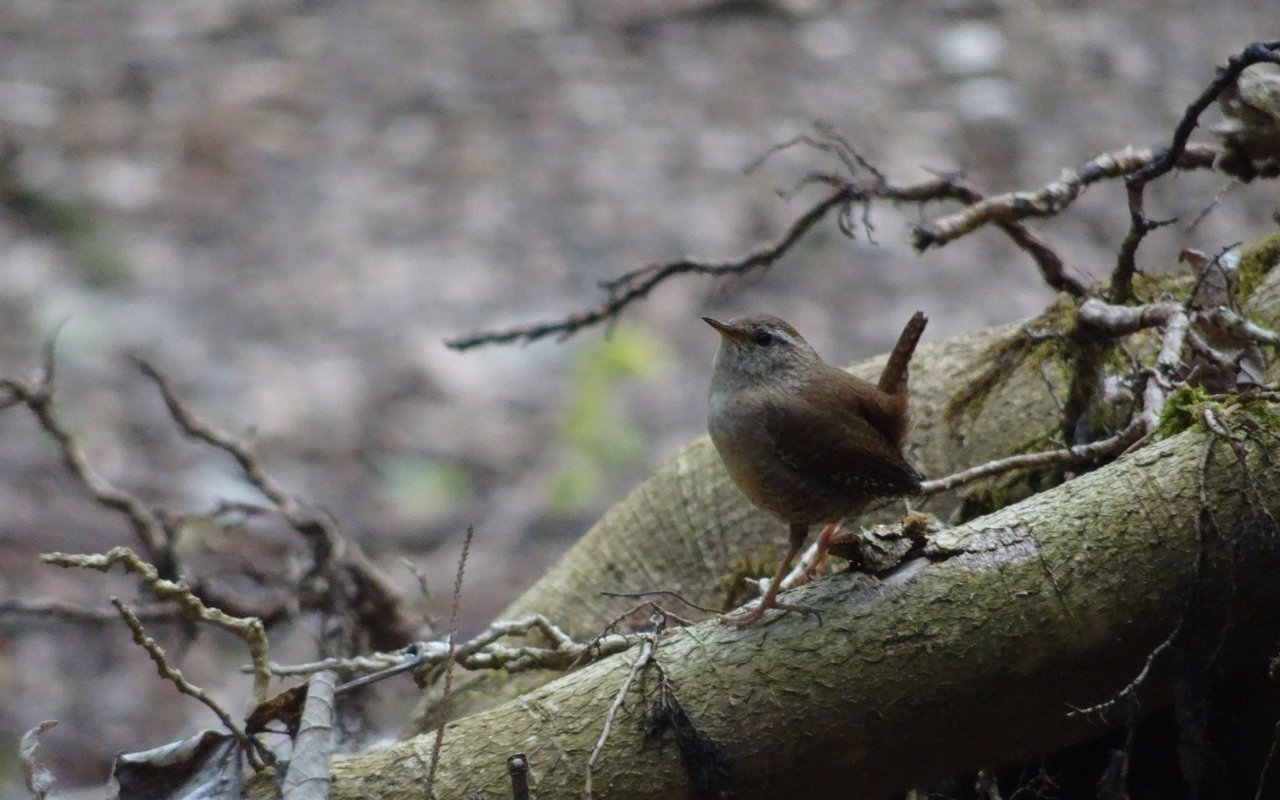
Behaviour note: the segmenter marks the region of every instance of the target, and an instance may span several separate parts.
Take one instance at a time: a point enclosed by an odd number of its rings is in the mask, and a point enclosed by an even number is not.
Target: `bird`
[[[902,331],[876,385],[825,362],[808,342],[785,320],[766,314],[753,314],[724,322],[708,317],[701,318],[721,335],[710,383],[707,431],[732,481],[748,501],[789,526],[790,548],[756,607],[720,617],[720,622],[740,629],[758,621],[771,608],[808,615],[813,609],[777,601],[780,583],[808,537],[811,527],[822,523],[817,564],[823,559],[841,521],[859,513],[873,500],[918,494],[923,476],[903,455],[910,424],[908,409],[908,364],[928,321],[923,312],[916,312]]]

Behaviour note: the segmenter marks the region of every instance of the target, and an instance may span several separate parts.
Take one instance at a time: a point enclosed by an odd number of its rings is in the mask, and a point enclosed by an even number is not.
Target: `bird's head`
[[[817,353],[793,327],[782,319],[768,315],[759,314],[740,317],[727,322],[722,322],[709,317],[702,318],[721,334],[721,344],[716,357],[713,376],[713,390],[716,384],[802,381],[823,362]]]

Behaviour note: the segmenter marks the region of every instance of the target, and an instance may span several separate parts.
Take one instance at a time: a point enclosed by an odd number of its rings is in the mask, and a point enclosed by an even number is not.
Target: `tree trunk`
[[[661,635],[652,664],[640,670],[593,771],[597,798],[834,796],[879,797],[959,773],[1045,752],[1105,729],[1096,715],[1068,715],[1069,708],[1105,701],[1138,674],[1148,654],[1186,619],[1212,622],[1201,629],[1229,631],[1214,666],[1248,664],[1259,673],[1267,666],[1255,643],[1274,642],[1280,586],[1274,580],[1280,545],[1270,514],[1280,511],[1280,465],[1269,455],[1277,436],[1238,413],[1243,458],[1210,434],[1190,430],[1001,511],[933,536],[923,557],[908,562],[882,581],[849,572],[800,588],[787,598],[819,609],[823,623],[793,615],[740,631],[709,622]],[[582,797],[587,760],[604,724],[605,714],[637,655],[634,649],[565,676],[504,705],[447,725],[434,792],[437,798],[508,797],[505,758],[516,751],[529,755],[535,797]],[[334,762],[332,798],[421,797],[432,737],[421,735],[378,752]],[[663,676],[688,721],[679,730],[646,740],[644,727]],[[1159,660],[1139,691],[1146,700],[1166,697],[1170,679]],[[1228,628],[1223,594],[1237,601]]]
[[[793,618],[736,632],[710,623],[662,635],[655,657],[689,719],[681,735],[645,741],[641,730],[659,679],[653,664],[641,670],[595,768],[597,797],[714,796],[720,779],[739,797],[767,796],[781,789],[873,797],[1061,746],[1104,729],[1096,717],[1066,715],[1067,706],[1103,702],[1126,685],[1187,614],[1202,621],[1187,629],[1242,630],[1243,610],[1229,627],[1193,598],[1232,595],[1256,619],[1247,639],[1228,638],[1216,666],[1264,667],[1266,653],[1249,652],[1250,643],[1274,641],[1278,589],[1268,577],[1278,547],[1270,519],[1277,506],[1276,467],[1263,456],[1274,439],[1262,421],[1246,444],[1251,456],[1247,475],[1227,444],[1218,443],[1207,471],[1200,468],[1211,438],[1192,431],[1146,448],[1114,464],[933,538],[927,558],[910,563],[882,582],[858,574],[829,577],[787,598],[821,609],[824,624]],[[673,589],[704,605],[719,606],[736,557],[781,548],[786,536],[780,525],[752,509],[729,482],[708,440],[694,440],[599,521],[554,568],[500,616],[511,618],[537,610],[578,636],[589,636],[633,602],[600,597],[601,590]],[[502,766],[507,755],[524,750],[531,758],[536,797],[582,796],[585,766],[609,706],[637,654],[635,649],[535,689],[555,674],[468,675],[450,702],[451,716],[506,702],[447,726],[436,797],[508,796]],[[1057,432],[1066,371],[1061,363],[1021,363],[971,412],[948,418],[954,397],[989,366],[1000,345],[1019,335],[1016,323],[921,347],[913,363],[911,459],[929,475],[938,476],[1018,450],[1041,449]],[[384,751],[334,763],[334,797],[421,795],[432,738],[416,736]],[[1250,312],[1267,325],[1280,318],[1280,282],[1273,271],[1252,297]],[[1140,692],[1148,703],[1167,699],[1169,678],[1158,660]],[[1206,508],[1214,509],[1221,532],[1206,535],[1199,493],[1203,474]],[[1216,581],[1229,569],[1231,591],[1196,591],[1196,564],[1202,581]],[[959,498],[942,495],[927,509],[945,516]],[[876,358],[853,369],[866,378],[877,374],[883,361]],[[429,703],[414,724],[427,731],[436,715]],[[1036,324],[1072,313],[1061,303]]]

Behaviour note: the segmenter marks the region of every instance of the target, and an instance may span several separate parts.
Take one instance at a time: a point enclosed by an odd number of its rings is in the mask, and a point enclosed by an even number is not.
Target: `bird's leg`
[[[768,609],[775,608],[789,612],[801,613],[806,616],[816,611],[806,606],[780,603],[776,599],[783,579],[803,546],[808,534],[808,524],[791,524],[790,548],[781,565],[772,579],[764,595],[756,607],[737,613],[722,616],[718,619],[722,624],[742,628],[759,620]]]
[[[827,559],[829,549],[840,527],[840,522],[825,525],[818,538],[815,552],[812,563],[807,567],[798,580],[800,584],[806,583],[816,578]]]

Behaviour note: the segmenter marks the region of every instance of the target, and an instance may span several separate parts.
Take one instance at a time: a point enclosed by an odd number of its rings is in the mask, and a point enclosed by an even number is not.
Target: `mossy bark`
[[[1280,625],[1280,586],[1272,579],[1280,554],[1280,537],[1263,522],[1280,510],[1280,466],[1268,453],[1277,437],[1254,425],[1244,463],[1222,442],[1205,458],[1212,435],[1191,430],[988,516],[935,536],[924,557],[907,563],[884,581],[853,573],[833,576],[795,591],[788,599],[820,609],[823,624],[796,616],[739,631],[710,622],[662,634],[655,656],[689,722],[683,756],[671,733],[646,739],[644,719],[658,693],[659,671],[651,665],[641,671],[594,769],[597,798],[837,796],[878,797],[959,773],[1044,752],[1105,729],[1096,716],[1068,714],[1068,710],[1106,700],[1138,673],[1148,653],[1176,627],[1194,586],[1231,585],[1238,609],[1216,664],[1226,668],[1252,654],[1250,642],[1270,643]],[[508,797],[504,760],[515,751],[528,754],[537,798],[583,797],[586,764],[609,707],[637,653],[634,649],[544,685],[507,704],[447,725],[434,794],[438,798]],[[425,734],[372,754],[334,761],[332,798],[421,797],[432,737]],[[1159,698],[1167,691],[1165,670],[1155,669],[1141,690],[1144,698]],[[1205,535],[1204,502],[1213,509],[1218,533]],[[1258,671],[1265,670],[1265,657],[1246,659]]]
[[[1065,704],[1103,701],[1135,675],[1147,653],[1170,631],[1184,602],[1197,546],[1198,484],[1206,434],[1189,432],[936,538],[934,560],[918,562],[882,584],[852,574],[829,578],[797,591],[793,600],[822,608],[823,627],[794,618],[738,633],[709,624],[664,636],[657,657],[696,729],[724,749],[738,796],[763,796],[780,788],[767,775],[782,772],[799,788],[872,796],[971,768],[1041,752],[1098,730],[1090,720],[1064,715]],[[631,603],[600,596],[601,590],[673,589],[704,605],[720,605],[724,580],[744,553],[775,551],[786,541],[781,526],[751,508],[729,482],[704,436],[690,443],[587,532],[563,560],[500,616],[507,618],[538,610],[579,636],[589,636]],[[530,754],[539,797],[580,796],[586,758],[634,653],[627,653],[537,688],[557,675],[459,676],[450,716],[474,715],[448,725],[436,796],[505,795],[504,758],[519,749]],[[1017,323],[921,347],[913,364],[911,459],[936,477],[1053,437],[1060,419],[1059,400],[1044,379],[1066,390],[1061,368],[1023,365],[967,414],[948,421],[952,398],[984,368],[987,354],[1019,331]],[[692,790],[675,744],[642,740],[638,718],[657,677],[651,667],[635,689],[596,768],[599,797],[683,796]],[[421,793],[431,739],[415,736],[386,751],[335,763],[335,797]],[[1217,458],[1205,488],[1230,541],[1259,509],[1232,457]],[[1274,582],[1254,579],[1273,562],[1274,541],[1252,542],[1235,585],[1264,599],[1252,608],[1277,609]],[[1280,308],[1280,284],[1273,270],[1250,297],[1250,310],[1263,318]],[[1253,473],[1265,508],[1276,511],[1275,467],[1262,459]],[[409,727],[427,731],[436,715],[429,701]],[[959,502],[954,496],[935,499],[928,510],[945,514]],[[852,369],[874,378],[884,361],[875,358]],[[1159,698],[1163,685],[1158,669],[1146,689]]]
[[[706,435],[691,441],[606,514],[534,585],[498,616],[506,620],[534,612],[543,613],[577,636],[590,636],[637,601],[602,596],[601,591],[675,590],[699,605],[721,608],[726,600],[725,585],[744,556],[780,553],[787,541],[785,526],[751,506],[732,484]],[[954,395],[984,369],[987,353],[1019,332],[1022,323],[1013,323],[939,342],[922,342],[913,360],[910,385],[913,426],[908,445],[908,458],[928,476],[939,476],[1013,452],[1057,431],[1059,398],[1053,397],[1039,369],[1026,366],[1014,370],[1000,387],[952,424],[946,417]],[[531,672],[506,679],[484,674],[461,676],[448,712],[451,719],[473,713],[519,695],[555,676]],[[430,695],[408,725],[409,732],[429,731],[438,724],[440,709]],[[854,373],[874,382],[883,366],[885,357],[876,357],[850,367]],[[926,510],[945,517],[959,503],[956,494],[933,499]],[[865,524],[901,516],[902,506],[896,503],[860,519]]]

